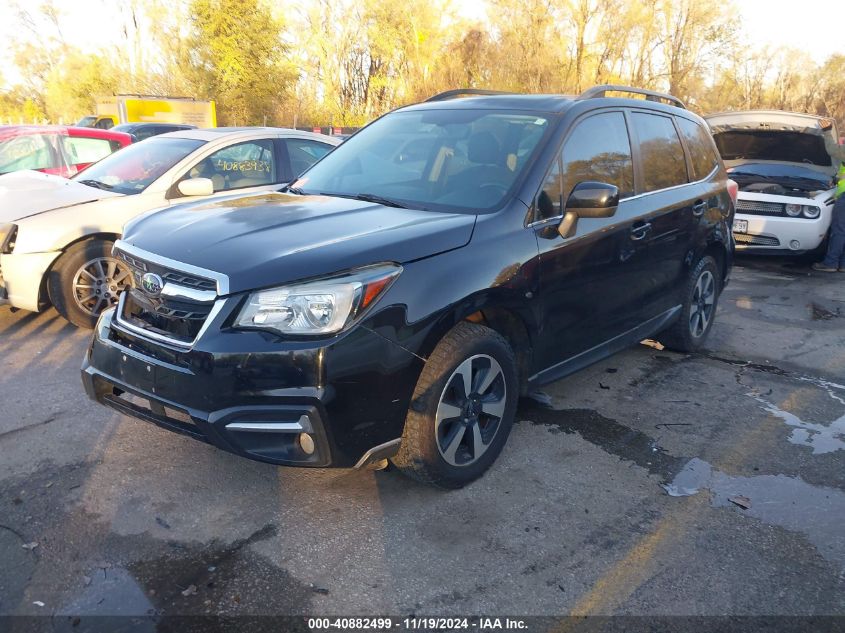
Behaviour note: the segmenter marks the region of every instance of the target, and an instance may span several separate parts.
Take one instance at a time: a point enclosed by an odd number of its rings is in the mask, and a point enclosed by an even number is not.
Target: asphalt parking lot
[[[686,356],[642,344],[555,385],[520,405],[518,421],[502,456],[485,477],[461,491],[446,492],[422,486],[393,472],[281,469],[245,460],[89,403],[81,389],[79,367],[89,333],[69,326],[53,310],[39,315],[0,309],[0,561],[0,614],[443,614],[845,615],[845,274],[810,274],[807,266],[782,260],[740,261],[720,303],[718,320],[705,352]]]

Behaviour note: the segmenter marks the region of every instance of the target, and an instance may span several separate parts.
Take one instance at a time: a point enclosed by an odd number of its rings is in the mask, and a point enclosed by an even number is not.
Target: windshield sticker
[[[228,161],[221,159],[216,161],[215,166],[218,171],[235,171],[239,172],[252,171],[271,173],[271,165],[269,161],[254,160],[234,161]]]

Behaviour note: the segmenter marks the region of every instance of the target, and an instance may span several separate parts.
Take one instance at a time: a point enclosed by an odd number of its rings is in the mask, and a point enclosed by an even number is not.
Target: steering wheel
[[[486,183],[479,186],[480,191],[493,190],[497,191],[500,195],[501,198],[506,194],[509,188],[501,183]]]

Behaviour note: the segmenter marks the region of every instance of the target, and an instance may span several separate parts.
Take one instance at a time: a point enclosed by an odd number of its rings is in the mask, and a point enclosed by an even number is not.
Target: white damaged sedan
[[[0,304],[37,312],[52,304],[62,316],[77,326],[93,327],[100,312],[117,301],[118,294],[132,281],[127,263],[112,257],[112,246],[126,222],[140,214],[184,202],[229,195],[276,190],[293,179],[336,146],[340,139],[307,132],[276,128],[217,128],[167,133],[136,143],[99,161],[70,179],[25,170],[0,176]]]
[[[803,114],[775,111],[746,111],[716,114],[705,117],[712,130],[715,142],[728,170],[729,177],[739,185],[733,232],[737,250],[760,254],[802,254],[823,249],[831,221],[835,184],[834,177],[841,161],[842,149],[839,145],[835,124],[832,119]]]

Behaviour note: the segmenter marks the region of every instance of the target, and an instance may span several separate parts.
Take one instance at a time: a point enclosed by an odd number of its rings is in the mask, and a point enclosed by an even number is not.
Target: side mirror
[[[214,186],[212,180],[208,178],[197,177],[181,181],[177,186],[178,191],[184,196],[192,197],[201,196],[208,196],[214,194]]]
[[[619,202],[619,192],[617,187],[607,183],[591,181],[585,181],[577,184],[573,189],[566,202],[564,217],[559,226],[558,231],[561,237],[568,238],[575,235],[578,218],[601,218],[612,217],[616,212]]]

